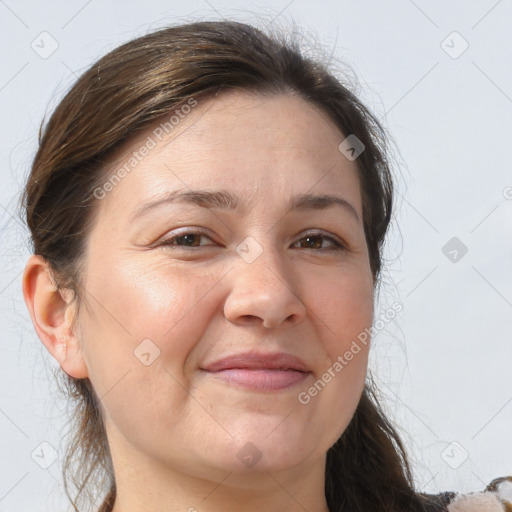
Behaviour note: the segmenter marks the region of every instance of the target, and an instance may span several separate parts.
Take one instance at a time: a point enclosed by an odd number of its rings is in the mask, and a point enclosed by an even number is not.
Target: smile
[[[249,389],[261,391],[271,391],[282,390],[296,385],[306,379],[310,373],[291,369],[284,370],[266,369],[233,368],[216,371],[207,371],[208,374],[221,381]]]

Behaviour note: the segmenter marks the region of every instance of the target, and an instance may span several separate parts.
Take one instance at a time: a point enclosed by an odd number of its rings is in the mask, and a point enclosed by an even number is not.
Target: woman
[[[375,299],[381,268],[381,250],[391,216],[393,189],[383,130],[369,111],[320,63],[306,59],[294,44],[274,39],[247,25],[233,22],[200,22],[160,30],[123,45],[96,62],[79,80],[58,106],[44,130],[23,199],[35,249],[23,275],[23,291],[37,334],[61,367],[76,406],[76,432],[63,470],[68,471],[79,456],[80,466],[72,476],[80,495],[90,485],[91,504],[105,482],[108,492],[99,510],[118,512],[160,510],[385,511],[469,510],[466,500],[482,499],[503,511],[505,482],[495,481],[485,494],[457,498],[452,492],[430,497],[415,491],[403,444],[381,410],[366,374]]]

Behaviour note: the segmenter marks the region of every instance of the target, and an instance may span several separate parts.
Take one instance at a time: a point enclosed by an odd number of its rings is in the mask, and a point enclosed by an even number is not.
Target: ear
[[[72,332],[71,327],[75,312],[75,308],[72,302],[73,291],[68,289],[59,291],[54,284],[49,266],[43,257],[39,255],[33,255],[29,258],[24,271],[22,285],[24,298],[37,334],[47,349],[58,362],[63,370],[69,375],[76,378],[88,378],[88,371],[78,337]]]

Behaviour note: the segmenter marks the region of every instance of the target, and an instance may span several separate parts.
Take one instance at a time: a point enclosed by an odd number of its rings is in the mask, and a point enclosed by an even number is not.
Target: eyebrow
[[[236,210],[240,202],[239,198],[230,192],[223,190],[214,191],[202,190],[190,190],[186,191],[174,191],[166,194],[159,198],[144,205],[134,213],[132,221],[145,216],[151,211],[162,206],[175,202],[190,204],[209,209],[217,208],[222,209]],[[336,205],[341,206],[344,210],[348,212],[360,223],[360,218],[358,213],[351,203],[341,197],[325,194],[321,195],[305,194],[292,197],[289,210],[323,210]]]

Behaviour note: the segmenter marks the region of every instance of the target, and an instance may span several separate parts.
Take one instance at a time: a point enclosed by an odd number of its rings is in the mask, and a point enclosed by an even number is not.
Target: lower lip
[[[263,391],[282,390],[296,385],[306,379],[309,373],[292,370],[271,370],[231,369],[227,369],[208,373],[218,379],[228,383],[238,385],[250,389]]]

